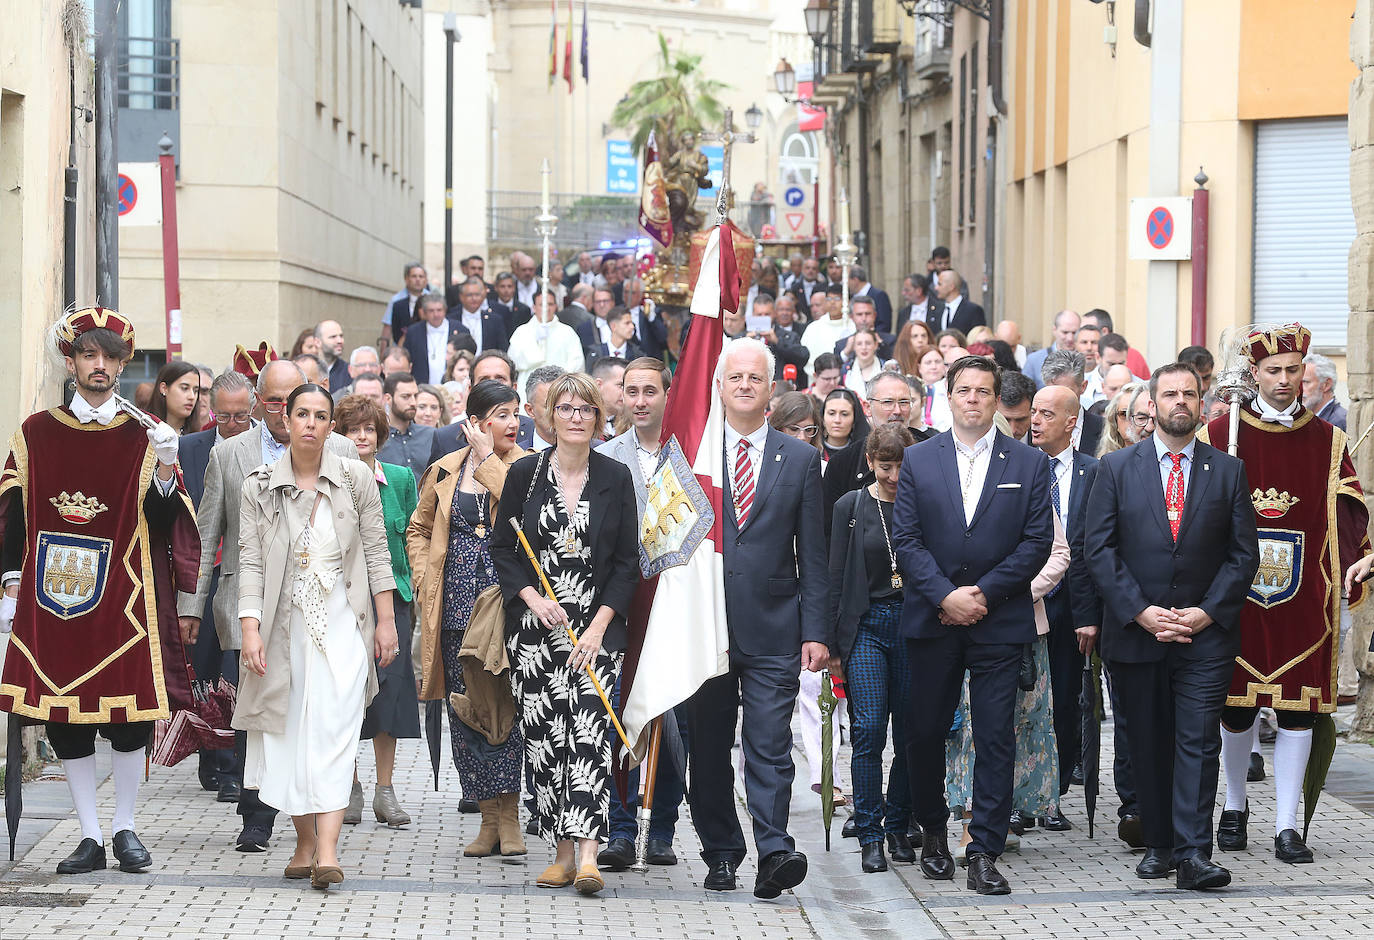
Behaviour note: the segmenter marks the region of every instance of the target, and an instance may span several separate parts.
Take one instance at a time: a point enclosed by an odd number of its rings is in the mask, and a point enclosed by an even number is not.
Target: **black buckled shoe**
[[[1177,866],[1176,885],[1179,889],[1198,890],[1225,887],[1231,883],[1231,875],[1229,871],[1203,856],[1194,856],[1180,861]]]
[[[1039,818],[1039,823],[1042,828],[1048,831],[1060,832],[1071,830],[1074,826],[1065,818],[1060,810],[1057,807],[1052,813]]]
[[[919,863],[924,877],[933,880],[953,880],[955,867],[953,858],[948,848],[946,832],[942,826],[938,828],[923,829],[922,849]]]
[[[866,873],[884,872],[888,870],[888,866],[881,841],[861,845],[861,868]]]
[[[858,833],[857,826],[854,816],[851,814],[846,819],[842,827],[841,834],[842,838],[857,838]]]
[[[1246,778],[1248,782],[1253,782],[1265,780],[1266,775],[1264,759],[1261,753],[1251,752],[1249,759],[1249,765]]]
[[[119,869],[125,872],[140,873],[152,863],[151,855],[132,830],[121,830],[115,834],[112,841],[113,851],[119,862]]]
[[[916,858],[915,850],[909,838],[901,832],[888,833],[886,837],[888,854],[893,862],[898,863],[910,864],[915,862]]]
[[[790,889],[800,884],[807,874],[808,864],[806,856],[802,852],[782,850],[772,853],[760,861],[754,889],[754,896],[761,899],[770,899],[778,897],[782,891]]]
[[[56,872],[60,874],[76,874],[87,873],[98,870],[104,870],[107,866],[106,852],[102,844],[91,838],[83,838],[76,849],[57,865]]]
[[[1146,848],[1144,856],[1135,869],[1136,877],[1143,879],[1157,879],[1166,877],[1175,867],[1171,861],[1172,852],[1167,849],[1152,848]]]
[[[611,838],[604,849],[598,854],[597,861],[599,867],[612,871],[623,871],[631,866],[635,860],[635,848],[631,840],[624,838]]]
[[[669,866],[676,865],[678,861],[670,842],[663,840],[650,838],[647,843],[645,861],[650,865]]]
[[[1285,829],[1274,838],[1275,856],[1279,861],[1291,864],[1299,864],[1312,863],[1314,859],[1311,849],[1307,847],[1301,835],[1295,829]]]
[[[703,883],[704,889],[714,891],[732,891],[737,889],[736,872],[736,865],[728,859],[720,859],[709,864],[708,873]]]
[[[981,853],[968,854],[967,887],[981,895],[1007,895],[1011,890],[1008,881],[995,867],[995,860],[992,856]]]
[[[1223,810],[1218,825],[1216,836],[1216,843],[1218,848],[1227,851],[1239,851],[1247,848],[1248,840],[1247,826],[1248,822],[1248,799],[1245,809],[1240,811],[1232,810]]]

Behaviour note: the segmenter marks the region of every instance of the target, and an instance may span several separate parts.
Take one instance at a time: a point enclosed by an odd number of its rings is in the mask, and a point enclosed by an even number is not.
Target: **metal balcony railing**
[[[170,38],[129,37],[120,41],[117,68],[118,106],[123,109],[177,111],[180,105],[179,40]]]

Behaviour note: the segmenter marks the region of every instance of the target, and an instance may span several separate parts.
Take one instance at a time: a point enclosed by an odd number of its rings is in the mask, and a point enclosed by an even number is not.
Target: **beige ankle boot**
[[[400,828],[410,824],[411,818],[400,806],[392,786],[386,786],[376,785],[372,805],[377,821],[383,823],[392,828]]]
[[[497,799],[499,806],[498,822],[501,852],[502,856],[517,856],[526,854],[526,847],[520,825],[518,812],[519,793],[501,794]]]
[[[352,785],[349,801],[343,819],[344,824],[353,825],[358,825],[361,821],[364,801],[363,792],[360,782],[355,780]]]
[[[479,801],[479,808],[481,815],[481,824],[476,838],[465,847],[463,855],[467,857],[488,857],[495,851],[499,842],[498,825],[500,802],[499,797],[494,799]]]

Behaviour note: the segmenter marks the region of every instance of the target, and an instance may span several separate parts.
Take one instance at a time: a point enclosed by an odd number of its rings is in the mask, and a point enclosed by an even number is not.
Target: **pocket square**
[[[1020,483],[1002,483],[997,485],[997,489],[1016,489],[1021,488],[1022,484]]]

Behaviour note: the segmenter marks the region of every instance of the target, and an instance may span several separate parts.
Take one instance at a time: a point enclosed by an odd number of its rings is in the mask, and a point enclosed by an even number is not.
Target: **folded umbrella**
[[[1091,840],[1094,836],[1094,819],[1096,799],[1099,791],[1100,723],[1100,685],[1093,667],[1093,656],[1087,656],[1085,662],[1079,699],[1081,722],[1081,763],[1084,781],[1083,785],[1087,816],[1088,836]]]
[[[831,844],[830,830],[834,815],[833,716],[838,700],[835,695],[831,675],[827,670],[822,677],[821,691],[818,697],[818,705],[821,721],[821,771],[820,790],[822,809],[822,817],[825,830],[825,850],[830,852]]]
[[[1329,714],[1318,714],[1314,725],[1312,745],[1304,777],[1303,789],[1304,817],[1303,838],[1306,842],[1309,827],[1326,780],[1336,746],[1337,735],[1333,717]]]
[[[23,759],[21,718],[14,714],[9,714],[8,721],[7,746],[5,782],[5,812],[9,838],[9,861],[14,861],[18,826],[23,811],[22,792],[22,777]]]
[[[443,703],[438,700],[425,701],[424,727],[434,782],[435,791],[439,792],[439,783],[441,752],[441,746],[443,735]]]

